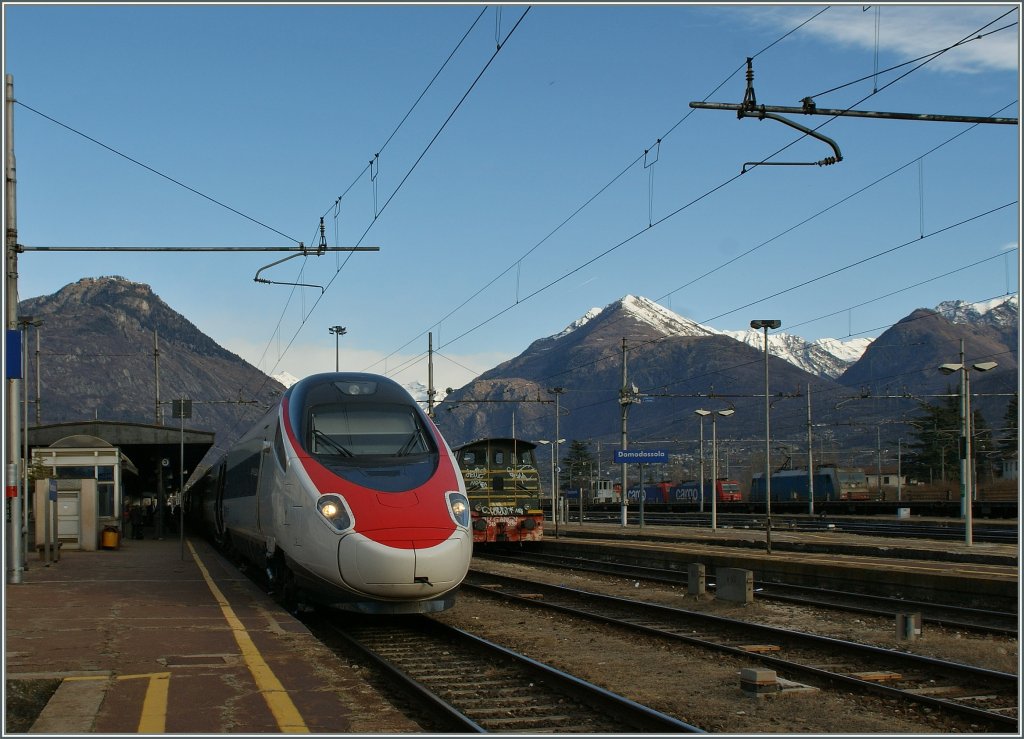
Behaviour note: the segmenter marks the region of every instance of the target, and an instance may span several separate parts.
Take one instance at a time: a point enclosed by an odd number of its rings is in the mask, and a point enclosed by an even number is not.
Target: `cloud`
[[[918,5],[898,6],[882,4],[867,6],[835,6],[801,28],[798,33],[815,37],[823,41],[874,51],[876,41],[876,7],[878,11],[878,42],[880,51],[892,58],[890,62],[903,62],[937,52],[971,36],[982,34],[983,38],[972,40],[939,56],[925,67],[934,71],[969,74],[996,71],[1016,71],[1019,66],[1016,23],[1020,22],[1018,11],[999,18],[1014,7],[993,5],[973,7],[969,4],[945,6]],[[767,16],[760,19],[780,29],[789,29],[809,17],[811,8],[793,6],[773,8]],[[1006,30],[991,33],[1006,26]]]

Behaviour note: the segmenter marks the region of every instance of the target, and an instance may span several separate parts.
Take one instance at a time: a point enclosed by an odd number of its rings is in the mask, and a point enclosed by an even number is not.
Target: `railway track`
[[[411,699],[428,710],[443,731],[470,733],[604,733],[630,731],[649,733],[704,733],[700,729],[486,640],[423,616],[362,619],[347,617],[340,623],[335,613],[330,617],[315,617],[315,631],[330,633],[329,643],[343,642],[382,669],[390,686],[399,686]]]
[[[984,730],[1018,731],[1018,677],[1014,675],[812,634],[808,634],[558,586],[472,570],[462,587],[524,605],[551,609],[570,616],[616,626],[652,636],[674,640],[760,662],[786,680],[802,680],[812,685],[829,685],[874,694],[970,721]]]
[[[811,532],[828,531],[869,536],[896,536],[906,539],[928,539],[944,541],[962,541],[965,535],[964,524],[958,521],[943,522],[935,521],[926,522],[854,519],[850,517],[777,513],[773,522],[775,528]],[[646,525],[677,526],[681,528],[710,528],[711,513],[690,513],[668,512],[655,509],[644,511],[643,520]],[[1013,544],[1018,543],[1018,532],[1015,526],[988,525],[977,521],[972,528],[972,538],[978,542]],[[721,527],[763,529],[765,525],[764,514],[718,513],[717,524]],[[592,523],[617,523],[620,519],[619,512],[585,511],[585,521]],[[634,525],[640,524],[640,512],[632,507],[628,513],[629,522]],[[570,521],[563,522],[563,526],[570,527],[579,522],[578,511],[570,511]]]
[[[918,601],[774,582],[754,582],[756,598],[893,618],[898,614],[911,612],[920,613],[922,623],[950,628],[1004,636],[1018,636],[1020,616],[1016,613]],[[513,553],[505,555],[489,552],[473,554],[478,558],[584,571],[613,576],[635,578],[684,587],[688,586],[688,576],[686,572],[641,566],[623,563],[539,553]],[[709,587],[715,587],[715,576],[708,576],[706,580]]]

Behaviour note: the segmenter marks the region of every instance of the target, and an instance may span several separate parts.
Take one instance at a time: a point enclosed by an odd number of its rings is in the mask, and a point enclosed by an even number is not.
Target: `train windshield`
[[[362,403],[317,406],[311,410],[307,448],[314,455],[350,459],[369,458],[378,463],[384,458],[398,459],[419,455],[436,453],[437,450],[432,437],[414,410],[402,405]]]

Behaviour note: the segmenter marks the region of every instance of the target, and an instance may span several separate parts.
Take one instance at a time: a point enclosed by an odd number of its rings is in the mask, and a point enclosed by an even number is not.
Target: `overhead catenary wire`
[[[513,303],[501,309],[462,332],[457,334],[452,338],[443,343],[442,346],[448,346],[472,333],[499,318],[507,313],[518,305],[544,292],[553,287],[565,279],[611,253],[631,242],[651,228],[655,227],[666,221],[684,210],[691,207],[702,199],[707,197],[718,190],[726,186],[737,179],[740,175],[737,175],[717,185],[700,196],[688,202],[659,219],[653,221],[647,229],[642,229],[619,242],[592,258],[586,261],[543,286],[529,294],[522,296],[517,294],[515,303]],[[473,297],[475,297],[483,292],[485,288],[491,285],[502,276],[506,274],[517,264],[521,261],[522,257],[515,262],[496,277],[489,282],[488,285],[476,292]],[[700,277],[706,277],[719,269],[740,259],[753,251],[753,249],[739,256],[728,261],[724,264]],[[405,344],[399,349],[394,351],[388,355],[389,357],[397,353],[417,339],[425,335],[425,331]],[[641,155],[636,158],[623,172],[616,176],[616,179],[621,176],[638,162],[642,160],[643,156]],[[900,77],[899,79],[905,78],[906,76],[920,68],[923,65],[917,65],[919,66],[909,71]],[[948,140],[946,143],[955,139],[964,134],[967,130],[959,132]],[[441,321],[445,320],[454,314],[455,310],[447,314]],[[460,308],[465,306],[472,298],[470,298],[463,302],[459,307]],[[882,89],[890,86],[899,80],[893,80],[884,87]],[[848,197],[852,197],[872,185],[868,185],[860,191]],[[685,287],[694,283],[696,279],[691,281],[684,286]],[[909,166],[912,162],[919,160],[916,158],[904,166]],[[890,176],[901,169],[902,167],[887,175]],[[570,218],[574,217],[582,208],[576,211]],[[815,215],[819,215],[824,212],[827,212],[828,209],[826,209]],[[437,326],[440,322],[436,322],[431,325]],[[797,227],[807,221],[805,221],[792,228]],[[683,288],[681,287],[676,289],[673,293]],[[791,145],[800,139],[797,139],[789,145]],[[955,47],[948,47],[944,51]],[[782,151],[784,148],[776,152],[776,154]],[[837,203],[830,207],[834,207],[839,204]],[[680,124],[677,123],[672,130]],[[765,244],[757,246],[756,248],[759,248]],[[824,125],[830,121],[827,121],[821,125]],[[537,244],[538,247],[543,240]],[[876,184],[879,180],[871,184]],[[866,100],[870,95],[864,98]],[[662,135],[662,139],[666,138]],[[765,243],[770,243],[771,240]],[[935,54],[941,53],[940,51]],[[530,250],[532,253],[533,249]],[[934,148],[939,148],[938,146]],[[938,145],[942,146],[943,144]]]
[[[126,154],[26,104],[16,99],[15,103],[26,109],[59,126],[94,143],[112,153],[195,194],[252,222],[297,244],[301,244],[302,242],[269,225],[230,206]]]
[[[978,124],[972,124],[936,145],[923,154],[913,158],[850,194],[823,208],[806,218],[766,240],[696,277],[679,287],[671,291],[661,298],[669,297],[771,243],[868,190],[917,162],[923,157],[935,152],[976,128]],[[696,199],[684,205],[660,219],[646,229],[642,229],[594,258],[555,279],[519,301],[522,302],[552,287],[600,258],[625,245],[651,228],[656,227],[715,191],[738,179],[742,174],[736,174]],[[514,303],[448,341],[445,345],[452,343],[481,328],[515,307]],[[711,318],[702,319],[707,322],[741,309],[735,309]],[[770,295],[761,299],[760,303],[776,295]],[[999,208],[1004,208],[1015,203],[1010,203]]]
[[[385,151],[390,143],[437,80],[487,10],[486,5],[476,17],[430,80],[386,139],[377,149],[374,159],[364,166],[345,190],[320,217],[321,221],[334,210],[336,224],[342,200],[374,165],[374,161]],[[275,336],[279,336],[286,313],[296,292],[294,286],[285,302],[275,328],[267,342],[257,363],[261,364],[267,355]],[[336,273],[341,271],[349,261],[347,257],[341,264],[335,267]],[[374,208],[375,220],[378,214],[375,203]],[[376,181],[373,182],[374,193],[376,197]],[[278,364],[283,355],[279,352]],[[291,347],[291,341],[285,349]]]
[[[882,300],[940,279],[1006,256],[1005,250],[998,253],[955,268],[882,295],[797,323],[792,324],[787,328],[791,330],[807,324]],[[549,384],[558,378],[604,362],[618,361],[617,357],[605,357],[570,366],[536,381],[541,385]],[[411,357],[396,367],[392,367],[392,372],[401,372],[426,358],[427,352],[422,353]],[[639,350],[645,347],[672,340],[677,334],[638,343],[633,349]],[[890,324],[859,332],[855,335],[851,333],[847,335],[846,339],[862,336],[892,328]],[[666,384],[647,389],[668,388],[675,384],[692,381],[693,377],[671,380]],[[435,351],[435,355],[444,357],[475,375],[481,373]],[[820,340],[810,340],[797,350],[808,349],[819,343]],[[723,372],[736,367],[723,367]],[[996,298],[1005,296],[992,296]]]
[[[589,197],[553,229],[508,266],[461,303],[430,325],[438,326],[488,289],[502,277],[507,274],[573,220],[639,163],[644,159],[644,154],[639,154],[607,182]],[[757,58],[780,43],[828,10],[827,7],[816,12],[810,17],[789,30],[754,54],[752,58]],[[371,365],[367,369],[372,368],[426,336],[429,328],[422,331],[379,361]],[[663,141],[667,138],[695,112],[691,108],[663,133],[658,140]],[[745,67],[742,63],[705,95],[705,100],[723,87]]]
[[[861,104],[925,66],[949,51],[976,37],[984,29],[1015,11],[1011,10],[972,33],[964,37],[956,43],[922,59],[921,63],[878,88],[873,89],[871,93],[866,95],[851,105],[839,110],[826,111],[822,114],[832,116],[814,128],[808,130],[807,135],[812,135],[842,115],[855,114],[854,109]],[[776,150],[773,154],[764,158],[764,162],[753,162],[755,167],[761,163],[766,163],[801,140],[801,137]]]
[[[455,115],[503,48],[502,44],[488,59],[472,82],[441,125],[376,214],[356,243],[360,244],[377,222],[379,217],[389,205]],[[324,291],[311,307],[309,312],[304,315],[299,325],[281,354],[282,358],[295,341],[310,316],[343,269],[348,260],[343,263],[334,273],[325,286]],[[530,9],[528,6],[505,37],[506,43],[525,18]],[[278,360],[270,372],[274,371],[281,360],[280,356]]]

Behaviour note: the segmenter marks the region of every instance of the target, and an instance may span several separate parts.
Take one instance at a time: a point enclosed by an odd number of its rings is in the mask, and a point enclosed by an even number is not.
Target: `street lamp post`
[[[960,410],[961,432],[960,455],[960,480],[962,513],[965,523],[965,545],[973,546],[973,523],[972,518],[973,488],[972,436],[969,379],[969,369],[984,372],[991,370],[998,366],[996,362],[986,362],[974,363],[970,368],[964,362],[964,341],[960,339],[960,362],[956,364],[942,364],[938,369],[944,374],[960,373]]]
[[[556,511],[557,499],[555,464],[556,450],[558,442],[564,442],[565,439],[557,439],[553,440],[538,440],[537,443],[541,445],[551,445],[551,473],[552,495],[552,522],[555,527],[555,531],[556,539],[558,534],[557,527]]]
[[[902,483],[902,439],[898,437],[897,460],[897,475],[896,479],[897,489],[897,501],[901,503]]]
[[[694,412],[700,417],[700,432],[699,441],[700,445],[699,450],[700,457],[699,466],[699,483],[700,505],[700,511],[703,515],[704,509],[704,442],[703,425],[704,417],[709,415],[709,411],[699,409]]]
[[[558,517],[555,513],[555,506],[558,501],[559,493],[559,482],[560,462],[558,459],[558,444],[566,440],[559,438],[560,395],[566,391],[563,387],[553,387],[547,391],[555,395],[555,437],[552,454],[556,464],[553,468],[553,507],[552,511],[556,538],[558,535]]]
[[[771,495],[770,442],[770,409],[768,367],[769,350],[767,333],[769,328],[776,329],[781,326],[781,320],[773,319],[769,320],[754,320],[750,321],[750,327],[756,330],[763,329],[764,333],[764,352],[765,360],[764,367],[765,389],[765,452],[764,475],[766,502],[766,553],[771,555]]]
[[[344,326],[337,325],[329,327],[329,332],[335,335],[336,339],[336,366],[335,371],[339,372],[339,339],[341,335],[344,335],[348,332]]]
[[[701,409],[696,411],[697,415],[705,416],[710,415],[712,419],[712,488],[711,492],[712,504],[712,512],[711,525],[712,531],[717,531],[717,486],[718,474],[717,441],[716,421],[718,416],[726,417],[730,416],[734,413],[733,409],[718,410],[713,412]]]

